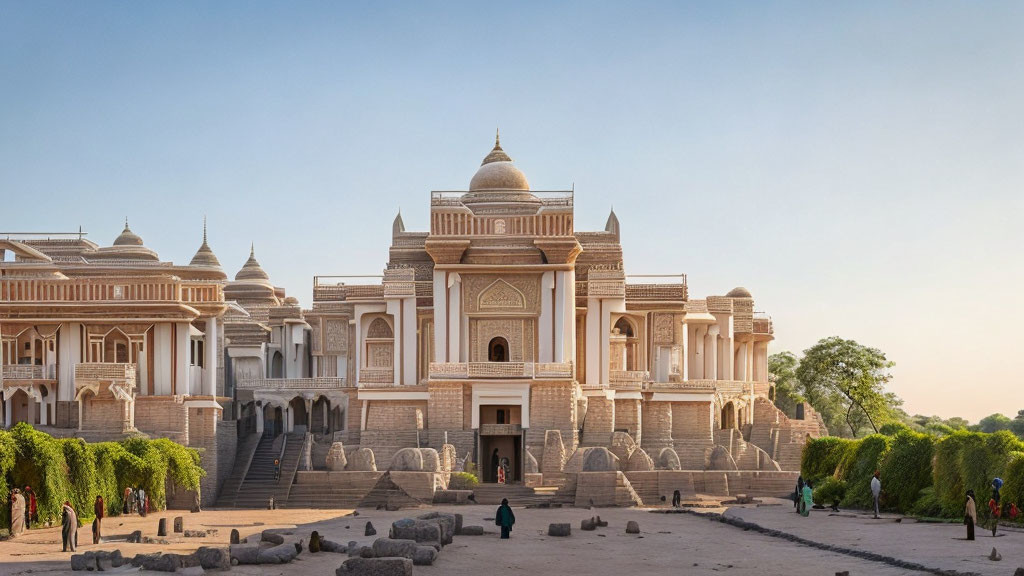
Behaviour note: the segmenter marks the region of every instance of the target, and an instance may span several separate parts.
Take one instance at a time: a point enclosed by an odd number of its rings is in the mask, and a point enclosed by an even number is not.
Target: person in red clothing
[[[92,529],[93,535],[93,540],[94,544],[99,544],[101,540],[101,528],[102,520],[105,514],[105,506],[104,501],[101,495],[97,495],[94,505],[94,510],[95,518]]]
[[[27,501],[26,514],[26,520],[25,524],[26,528],[31,528],[31,524],[33,521],[38,522],[37,503],[36,495],[30,486],[25,486],[25,497]]]

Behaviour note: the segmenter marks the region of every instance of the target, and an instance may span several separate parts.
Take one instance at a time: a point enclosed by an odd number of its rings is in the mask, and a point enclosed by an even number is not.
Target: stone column
[[[537,332],[538,336],[538,348],[539,356],[536,362],[553,362],[553,355],[552,336],[554,332],[554,314],[552,298],[554,286],[554,271],[545,271],[541,278],[540,303],[540,314]]]
[[[447,356],[446,344],[447,326],[447,304],[445,296],[447,292],[446,276],[447,272],[434,269],[433,276],[434,312],[433,328],[434,330],[434,362],[443,363],[448,361]]]
[[[209,317],[206,322],[206,330],[204,342],[204,366],[205,370],[202,394],[216,397],[217,391],[218,351],[218,333],[219,329],[217,317]]]
[[[264,411],[265,405],[254,405],[256,417],[256,435],[262,435],[264,431]]]
[[[469,361],[470,354],[463,358],[461,352],[462,348],[461,341],[461,297],[462,287],[461,278],[456,272],[449,275],[448,284],[449,301],[448,320],[448,362],[462,362]]]
[[[706,365],[708,369],[705,376],[709,379],[714,380],[719,380],[718,369],[719,335],[720,330],[717,324],[709,327],[707,343],[711,346],[705,346],[706,360]]]

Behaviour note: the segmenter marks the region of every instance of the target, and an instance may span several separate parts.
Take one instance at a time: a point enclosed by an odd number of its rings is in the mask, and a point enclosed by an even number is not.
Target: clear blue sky
[[[199,245],[203,214],[209,216],[210,244],[231,276],[244,263],[251,240],[272,279],[308,305],[313,274],[378,274],[386,261],[391,220],[400,206],[408,229],[426,229],[430,189],[464,189],[500,126],[504,146],[538,190],[575,187],[578,229],[600,229],[612,204],[620,218],[629,273],[688,273],[695,298],[745,285],[776,324],[775,350],[800,351],[824,336],[839,335],[881,348],[897,363],[892,389],[905,398],[907,411],[977,417],[1024,408],[1021,299],[1024,198],[1024,4],[993,2],[638,3],[634,2],[498,5],[485,3],[19,2],[0,1],[0,230],[87,230],[92,240],[109,245],[128,216],[133,229],[166,260],[187,261]]]

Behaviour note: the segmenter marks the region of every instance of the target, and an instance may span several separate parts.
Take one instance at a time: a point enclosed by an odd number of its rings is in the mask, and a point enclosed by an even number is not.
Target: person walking
[[[38,522],[37,501],[35,493],[30,486],[25,486],[25,496],[27,504],[25,514],[26,517],[25,524],[26,529],[30,529],[33,522]]]
[[[10,507],[10,517],[11,527],[10,534],[12,538],[22,534],[25,530],[25,515],[26,505],[24,497],[20,493],[19,489],[15,488],[12,493]]]
[[[501,527],[501,539],[510,539],[510,532],[515,522],[515,517],[507,499],[502,499],[501,504],[497,510],[495,518],[495,524]]]
[[[103,498],[101,495],[97,495],[94,505],[94,513],[95,517],[92,530],[93,534],[93,543],[97,544],[101,543],[101,526],[105,513],[105,507]]]
[[[997,477],[993,479],[991,486],[993,490],[992,495],[988,504],[992,518],[992,536],[995,537],[997,532],[998,524],[1001,514],[1001,503],[1000,490],[1003,484],[1002,479]]]
[[[280,467],[280,460],[275,458],[274,463],[274,479],[277,483],[280,479],[281,468]]]
[[[975,540],[974,529],[977,519],[975,496],[973,490],[968,490],[966,496],[965,513],[964,522],[967,527],[967,540],[971,541]]]
[[[800,503],[801,503],[804,484],[804,479],[803,481],[802,475],[798,476],[798,477],[793,499],[794,503],[794,507],[797,513],[800,513]]]
[[[68,552],[70,547],[70,552],[75,552],[77,547],[77,537],[78,519],[77,514],[69,502],[65,501],[62,508],[62,531],[63,551]]]
[[[879,520],[879,504],[881,488],[880,476],[880,472],[876,470],[872,478],[870,485],[873,499],[874,513],[874,518]]]
[[[800,504],[800,514],[805,517],[808,517],[813,504],[813,490],[811,482],[807,480],[804,484],[802,491],[802,500]]]

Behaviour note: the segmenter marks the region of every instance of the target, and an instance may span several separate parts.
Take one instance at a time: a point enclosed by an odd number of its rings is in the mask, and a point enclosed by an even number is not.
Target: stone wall
[[[604,445],[608,443],[615,428],[615,401],[607,398],[603,396],[592,396],[588,397],[586,416],[584,420],[584,435],[582,442],[586,445]]]
[[[167,437],[177,442],[188,445],[189,441],[188,434],[188,414],[180,396],[137,396],[135,403],[135,427],[139,430],[158,437]]]
[[[650,454],[655,454],[662,448],[672,446],[672,410],[671,403],[645,401],[642,406],[642,447]]]
[[[82,428],[86,430],[109,432],[122,432],[131,419],[131,404],[117,399],[108,391],[103,391],[97,396],[89,394],[83,402],[82,415]]]
[[[369,401],[366,426],[366,430],[398,430],[423,429],[426,421],[427,401]]]
[[[615,399],[615,422],[614,426],[615,430],[624,430],[633,437],[634,441],[638,444],[642,442],[641,415],[641,400],[631,399]]]
[[[711,422],[711,407],[710,402],[672,402],[672,440],[698,440],[711,441],[712,437]]]
[[[536,455],[541,453],[544,445],[545,430],[554,429],[560,430],[563,443],[568,451],[574,450],[578,442],[578,434],[573,393],[573,384],[566,382],[553,382],[551,383],[536,383],[531,387],[530,426],[526,434],[526,443]]]
[[[789,497],[798,478],[799,472],[741,471],[661,471],[629,472],[624,473],[634,489],[647,506],[660,504],[662,495],[670,503],[674,490],[679,490],[684,497],[691,497],[697,494],[717,496],[735,496],[739,494],[768,497]]]
[[[463,385],[456,383],[432,383],[429,387],[430,398],[428,405],[429,422],[428,427],[432,429],[459,429],[463,428],[464,414]]]

